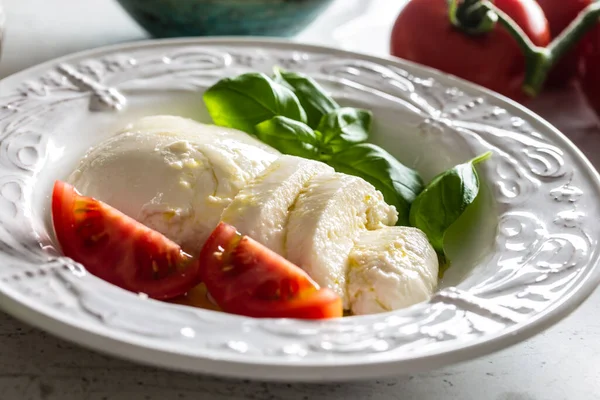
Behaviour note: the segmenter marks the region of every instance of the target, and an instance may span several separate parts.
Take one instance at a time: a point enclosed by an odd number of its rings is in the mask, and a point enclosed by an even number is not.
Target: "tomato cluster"
[[[497,23],[487,33],[474,35],[456,27],[449,17],[449,0],[411,0],[398,16],[391,35],[391,53],[396,56],[435,68],[481,85],[519,101],[527,99],[523,88],[526,72],[526,53],[510,31],[503,24]],[[534,46],[546,48],[595,0],[492,0],[493,5],[516,23]],[[566,53],[553,65],[545,84],[557,87],[578,78],[593,107],[600,113],[600,22],[595,22],[596,26],[581,39],[573,44]]]

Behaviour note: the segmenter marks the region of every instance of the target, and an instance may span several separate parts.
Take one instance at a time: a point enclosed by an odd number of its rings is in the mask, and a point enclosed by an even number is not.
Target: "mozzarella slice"
[[[357,244],[349,255],[348,288],[349,305],[352,312],[358,315],[379,313],[407,307],[426,300],[431,296],[436,288],[438,273],[438,259],[435,251],[422,231],[416,228],[404,227],[387,227],[377,230],[363,232],[357,240]]]
[[[165,235],[195,255],[219,222],[221,214],[239,191],[258,177],[279,157],[280,153],[242,132],[198,123],[187,119],[169,116],[156,116],[141,119],[89,150],[68,180],[83,194],[102,200],[133,218]]]
[[[284,244],[286,235],[289,212],[295,201],[310,179],[317,175],[324,174],[333,174],[334,170],[324,163],[293,156],[283,155],[270,165],[264,173],[240,191],[235,197],[232,202],[224,211],[221,217],[222,221],[231,224],[241,233],[249,236],[281,255],[285,256]]]
[[[169,115],[154,115],[141,118],[128,125],[117,133],[134,133],[148,135],[148,136],[165,137],[184,135],[193,139],[194,143],[216,143],[226,140],[240,142],[246,145],[258,148],[268,153],[275,155],[281,155],[278,151],[262,142],[258,139],[239,130],[208,124],[203,124],[191,119]]]
[[[381,193],[361,178],[338,173],[317,176],[310,181],[307,187],[299,196],[289,218],[286,245],[285,243],[286,256],[289,260],[304,269],[319,285],[331,288],[346,300],[346,284],[347,258],[354,245],[354,240],[366,229],[377,229],[387,225],[393,225],[397,220],[397,213],[394,207],[386,204]]]

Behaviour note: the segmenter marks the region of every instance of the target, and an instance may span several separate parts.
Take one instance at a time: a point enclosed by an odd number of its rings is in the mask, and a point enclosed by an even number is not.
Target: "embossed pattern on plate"
[[[0,114],[0,288],[7,310],[34,323],[31,311],[60,322],[46,329],[99,349],[98,337],[107,337],[121,344],[120,355],[165,366],[204,372],[271,379],[347,379],[397,373],[467,358],[502,346],[490,344],[488,350],[468,350],[512,335],[532,333],[543,319],[556,320],[581,302],[598,282],[599,188],[597,175],[576,149],[554,130],[523,109],[462,81],[409,64],[320,48],[267,41],[179,40],[118,47],[74,56],[40,66],[3,81]],[[445,287],[427,303],[391,313],[315,323],[285,320],[256,320],[147,300],[109,285],[86,273],[82,266],[54,252],[47,217],[47,195],[38,188],[61,175],[51,170],[68,151],[68,141],[95,142],[96,138],[78,134],[76,130],[98,117],[109,119],[126,112],[136,99],[167,91],[200,92],[220,78],[251,70],[269,71],[275,65],[307,73],[319,80],[340,102],[368,102],[376,114],[390,111],[399,115],[412,136],[405,138],[426,153],[427,147],[449,149],[436,157],[416,156],[413,164],[427,175],[453,164],[452,151],[475,153],[491,149],[496,156],[482,167],[482,174],[491,187],[497,207],[498,227],[492,254],[480,262],[457,287]],[[397,138],[382,137],[375,139],[389,149]]]

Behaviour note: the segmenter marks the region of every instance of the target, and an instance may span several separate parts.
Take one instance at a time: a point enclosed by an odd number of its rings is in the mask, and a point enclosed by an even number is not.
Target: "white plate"
[[[100,351],[146,363],[183,370],[239,377],[294,380],[340,380],[392,375],[434,368],[494,351],[527,338],[559,320],[581,303],[599,283],[598,253],[600,188],[598,175],[581,153],[561,134],[527,110],[488,91],[431,70],[399,61],[277,41],[228,39],[191,39],[135,43],[85,52],[40,65],[0,81],[0,299],[4,310],[49,332]],[[251,70],[270,71],[273,65],[308,73],[320,81],[342,103],[372,109],[375,115],[374,138],[406,164],[416,167],[427,180],[440,171],[489,149],[496,155],[481,167],[486,186],[480,205],[472,209],[479,222],[451,246],[454,263],[439,292],[429,302],[392,313],[320,322],[251,319],[144,299],[99,280],[68,259],[55,255],[49,215],[49,195],[54,179],[65,177],[88,147],[134,118],[155,113],[171,113],[208,121],[200,92],[220,78]]]

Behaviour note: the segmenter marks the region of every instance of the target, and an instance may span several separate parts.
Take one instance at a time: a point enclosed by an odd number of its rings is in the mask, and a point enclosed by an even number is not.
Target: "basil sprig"
[[[248,73],[232,78],[226,78],[219,81],[205,92],[204,101],[215,124],[239,129],[255,136],[265,143],[284,153],[322,161],[333,167],[338,171],[361,177],[382,192],[387,203],[395,206],[399,214],[399,224],[408,224],[408,217],[411,203],[423,188],[423,183],[417,172],[405,166],[383,149],[373,144],[367,144],[372,121],[372,113],[367,110],[340,106],[314,79],[302,74],[275,68],[273,79],[261,73]]]
[[[336,171],[361,177],[370,183],[382,193],[387,203],[395,206],[399,215],[398,224],[414,226],[424,231],[443,262],[445,263],[444,238],[449,228],[475,200],[479,191],[479,179],[474,165],[490,157],[487,153],[464,164],[459,165],[437,176],[424,189],[423,181],[416,171],[404,165],[382,148],[367,142],[373,118],[371,111],[349,107],[342,107],[313,79],[300,73],[290,72],[276,68],[272,78],[262,73],[247,73],[234,78],[222,79],[205,92],[204,101],[215,124],[239,129],[253,135],[283,153],[322,161],[333,167]]]
[[[479,193],[479,179],[475,165],[491,157],[491,152],[487,152],[463,164],[458,165],[436,176],[415,199],[411,206],[409,219],[410,225],[421,229],[427,236],[431,244],[445,262],[444,241],[447,231],[460,217],[475,200]]]
[[[303,74],[285,71],[276,67],[274,70],[274,80],[279,83],[284,85],[291,89],[296,95],[300,103],[304,109],[307,115],[307,122],[310,127],[315,129],[323,117],[333,111],[340,107],[324,90],[315,80]]]
[[[203,98],[211,117],[216,125],[234,128],[252,134],[256,125],[264,121],[280,115],[302,122],[306,122],[306,114],[295,94],[287,87],[275,82],[265,74],[259,73],[247,73],[234,78],[226,78],[219,81],[205,92]]]
[[[262,142],[266,143],[275,148],[282,153],[312,159],[319,159],[319,154],[320,138],[317,132],[313,131],[310,127],[303,123],[284,116],[277,116],[255,126],[256,135]]]
[[[344,107],[332,111],[322,117],[316,130],[321,133],[322,143],[324,150],[332,153],[336,153],[349,147],[355,144],[366,142],[371,127],[372,113],[367,110],[359,109],[348,107]]]

